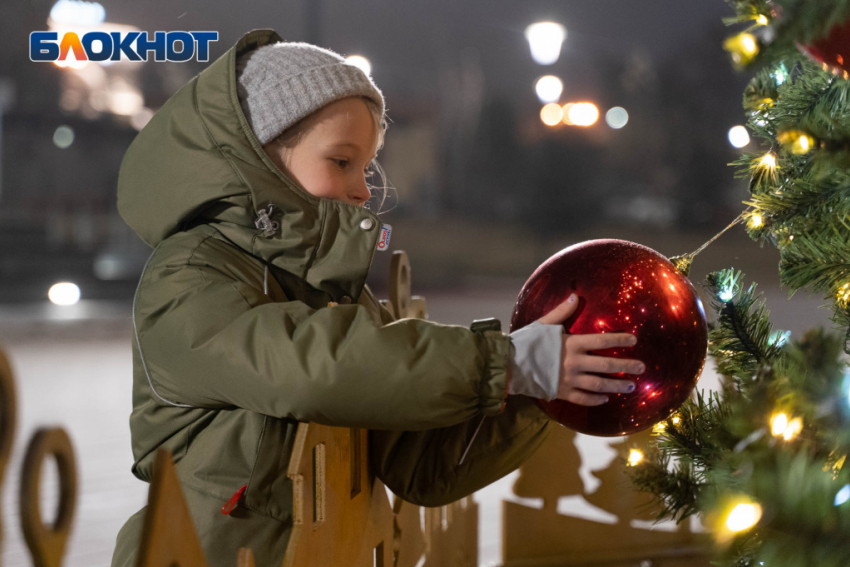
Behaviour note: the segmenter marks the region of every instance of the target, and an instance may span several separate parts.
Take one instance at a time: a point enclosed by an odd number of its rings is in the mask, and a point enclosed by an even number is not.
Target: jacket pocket
[[[291,522],[293,514],[293,490],[292,481],[288,478],[287,473],[298,424],[296,420],[282,419],[266,416],[258,445],[255,463],[243,497],[245,506],[257,512],[284,522]]]

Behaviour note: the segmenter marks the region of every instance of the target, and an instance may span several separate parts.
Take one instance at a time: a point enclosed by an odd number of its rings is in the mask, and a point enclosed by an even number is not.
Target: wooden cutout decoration
[[[421,296],[411,296],[411,272],[410,263],[406,252],[399,250],[393,252],[390,269],[389,293],[390,297],[388,304],[383,303],[393,314],[396,319],[407,318],[414,318],[427,319],[427,313],[425,301]]]
[[[32,555],[35,567],[60,567],[71,528],[77,497],[77,475],[75,457],[71,441],[65,429],[58,428],[41,428],[33,435],[26,452],[22,466],[19,505],[22,527],[26,541]],[[57,461],[60,488],[57,517],[52,526],[48,527],[44,525],[39,504],[39,493],[42,465],[47,457],[52,455]]]
[[[237,567],[255,567],[253,555],[251,549],[245,548],[240,548],[238,554]]]
[[[183,494],[170,451],[160,448],[156,454],[147,507],[144,519],[136,567],[208,567],[185,499]],[[242,551],[240,550],[239,565],[242,566]]]
[[[634,522],[654,517],[640,506],[646,501],[644,496],[634,490],[619,459],[614,459],[607,468],[593,473],[602,483],[593,493],[585,493],[583,480],[578,475],[581,459],[574,443],[577,434],[563,426],[555,426],[545,442],[520,468],[520,475],[513,488],[518,496],[543,499],[543,508],[538,509],[512,502],[503,501],[503,558],[505,567],[594,565],[622,567],[650,562],[654,566],[673,567],[709,567],[707,549],[700,544],[700,535],[689,532],[685,523],[675,531],[650,529]],[[588,506],[595,507],[613,517],[613,524],[559,513],[558,500],[562,497],[583,498]],[[625,446],[645,446],[650,434],[647,430],[625,438]]]
[[[448,505],[437,508],[425,508],[425,530],[426,560],[422,567],[478,567],[478,507],[469,496]]]
[[[422,530],[420,512],[421,508],[396,497],[393,504],[394,518],[394,536],[393,545],[394,567],[416,567],[425,552],[425,539]]]
[[[0,486],[2,486],[5,479],[5,473],[8,465],[14,438],[17,419],[17,406],[15,380],[9,362],[2,349],[0,349]],[[0,523],[0,542],[2,542],[2,523]]]
[[[347,567],[372,567],[376,565],[393,566],[393,515],[383,483],[368,472],[368,430],[355,429],[359,444],[352,434],[352,429],[307,423],[299,423],[287,475],[292,479],[294,491],[293,496],[294,524],[283,563],[284,567],[330,566],[343,565]],[[362,490],[352,495],[352,479],[359,476]],[[351,455],[358,448],[362,457],[355,461]],[[361,470],[354,475],[351,469],[352,463]],[[311,509],[321,510],[321,514],[305,513]]]

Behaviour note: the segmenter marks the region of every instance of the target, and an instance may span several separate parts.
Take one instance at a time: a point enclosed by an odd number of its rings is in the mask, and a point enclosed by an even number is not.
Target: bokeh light
[[[72,145],[75,136],[72,128],[66,125],[61,125],[55,131],[53,137],[53,142],[58,148],[63,149],[67,148]]]
[[[551,75],[541,77],[536,83],[535,89],[537,96],[542,104],[557,102],[559,99],[563,91],[563,83],[558,77]]]
[[[122,80],[114,82],[110,95],[108,107],[111,112],[118,115],[129,116],[133,116],[144,108],[144,100],[141,93],[134,87]]]
[[[559,59],[562,44],[567,35],[566,29],[563,25],[553,22],[538,22],[528,26],[525,31],[525,36],[529,43],[532,57],[535,62],[541,65],[549,65],[554,63]]]
[[[742,148],[746,146],[750,143],[750,135],[745,127],[739,125],[730,129],[728,133],[728,138],[731,145],[736,148]]]
[[[556,103],[549,103],[542,107],[540,114],[541,121],[548,126],[554,126],[560,123],[564,116],[564,113],[562,107]]]
[[[755,525],[761,517],[762,511],[760,504],[755,503],[738,503],[732,510],[727,517],[725,524],[727,529],[734,533],[740,532],[748,529]]]
[[[623,107],[612,107],[606,114],[606,121],[609,126],[614,129],[619,129],[624,127],[628,123],[629,117],[628,113]]]
[[[640,450],[636,449],[630,449],[629,455],[627,461],[629,466],[635,466],[643,461],[644,455]]]
[[[48,292],[48,297],[51,302],[57,305],[67,306],[76,304],[80,298],[80,289],[76,284],[68,282],[60,282],[52,285]]]
[[[354,55],[346,57],[345,61],[350,64],[360,69],[368,76],[370,76],[372,67],[370,61],[365,57],[358,55]]]
[[[55,23],[67,25],[82,26],[95,26],[105,21],[105,10],[103,6],[96,2],[89,2],[78,0],[60,0],[52,6],[50,13],[50,17]]]
[[[577,126],[591,126],[597,122],[599,117],[599,110],[593,103],[585,102],[580,102],[572,105],[568,111],[568,116],[571,123]]]

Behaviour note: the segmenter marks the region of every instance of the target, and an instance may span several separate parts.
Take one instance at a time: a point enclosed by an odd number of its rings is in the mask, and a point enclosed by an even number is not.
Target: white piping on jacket
[[[159,395],[153,384],[145,361],[140,342],[138,330],[136,324],[135,316],[136,304],[139,292],[148,264],[158,249],[162,242],[160,242],[151,254],[146,262],[139,280],[134,298],[132,312],[132,320],[135,337],[142,365],[150,387],[155,396],[165,403],[173,406],[190,408],[195,406],[173,402],[166,399]]]

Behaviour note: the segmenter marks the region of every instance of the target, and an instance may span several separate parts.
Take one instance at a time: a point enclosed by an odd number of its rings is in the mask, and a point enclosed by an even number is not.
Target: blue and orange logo
[[[30,60],[36,62],[48,62],[65,61],[70,51],[76,61],[118,61],[122,59],[122,54],[132,61],[148,61],[148,52],[153,51],[155,62],[186,62],[196,57],[199,62],[209,61],[209,43],[218,40],[218,31],[156,31],[152,41],[148,32],[135,31],[123,32],[88,31],[80,37],[75,31],[65,32],[60,42],[57,31],[35,31],[30,33]]]

